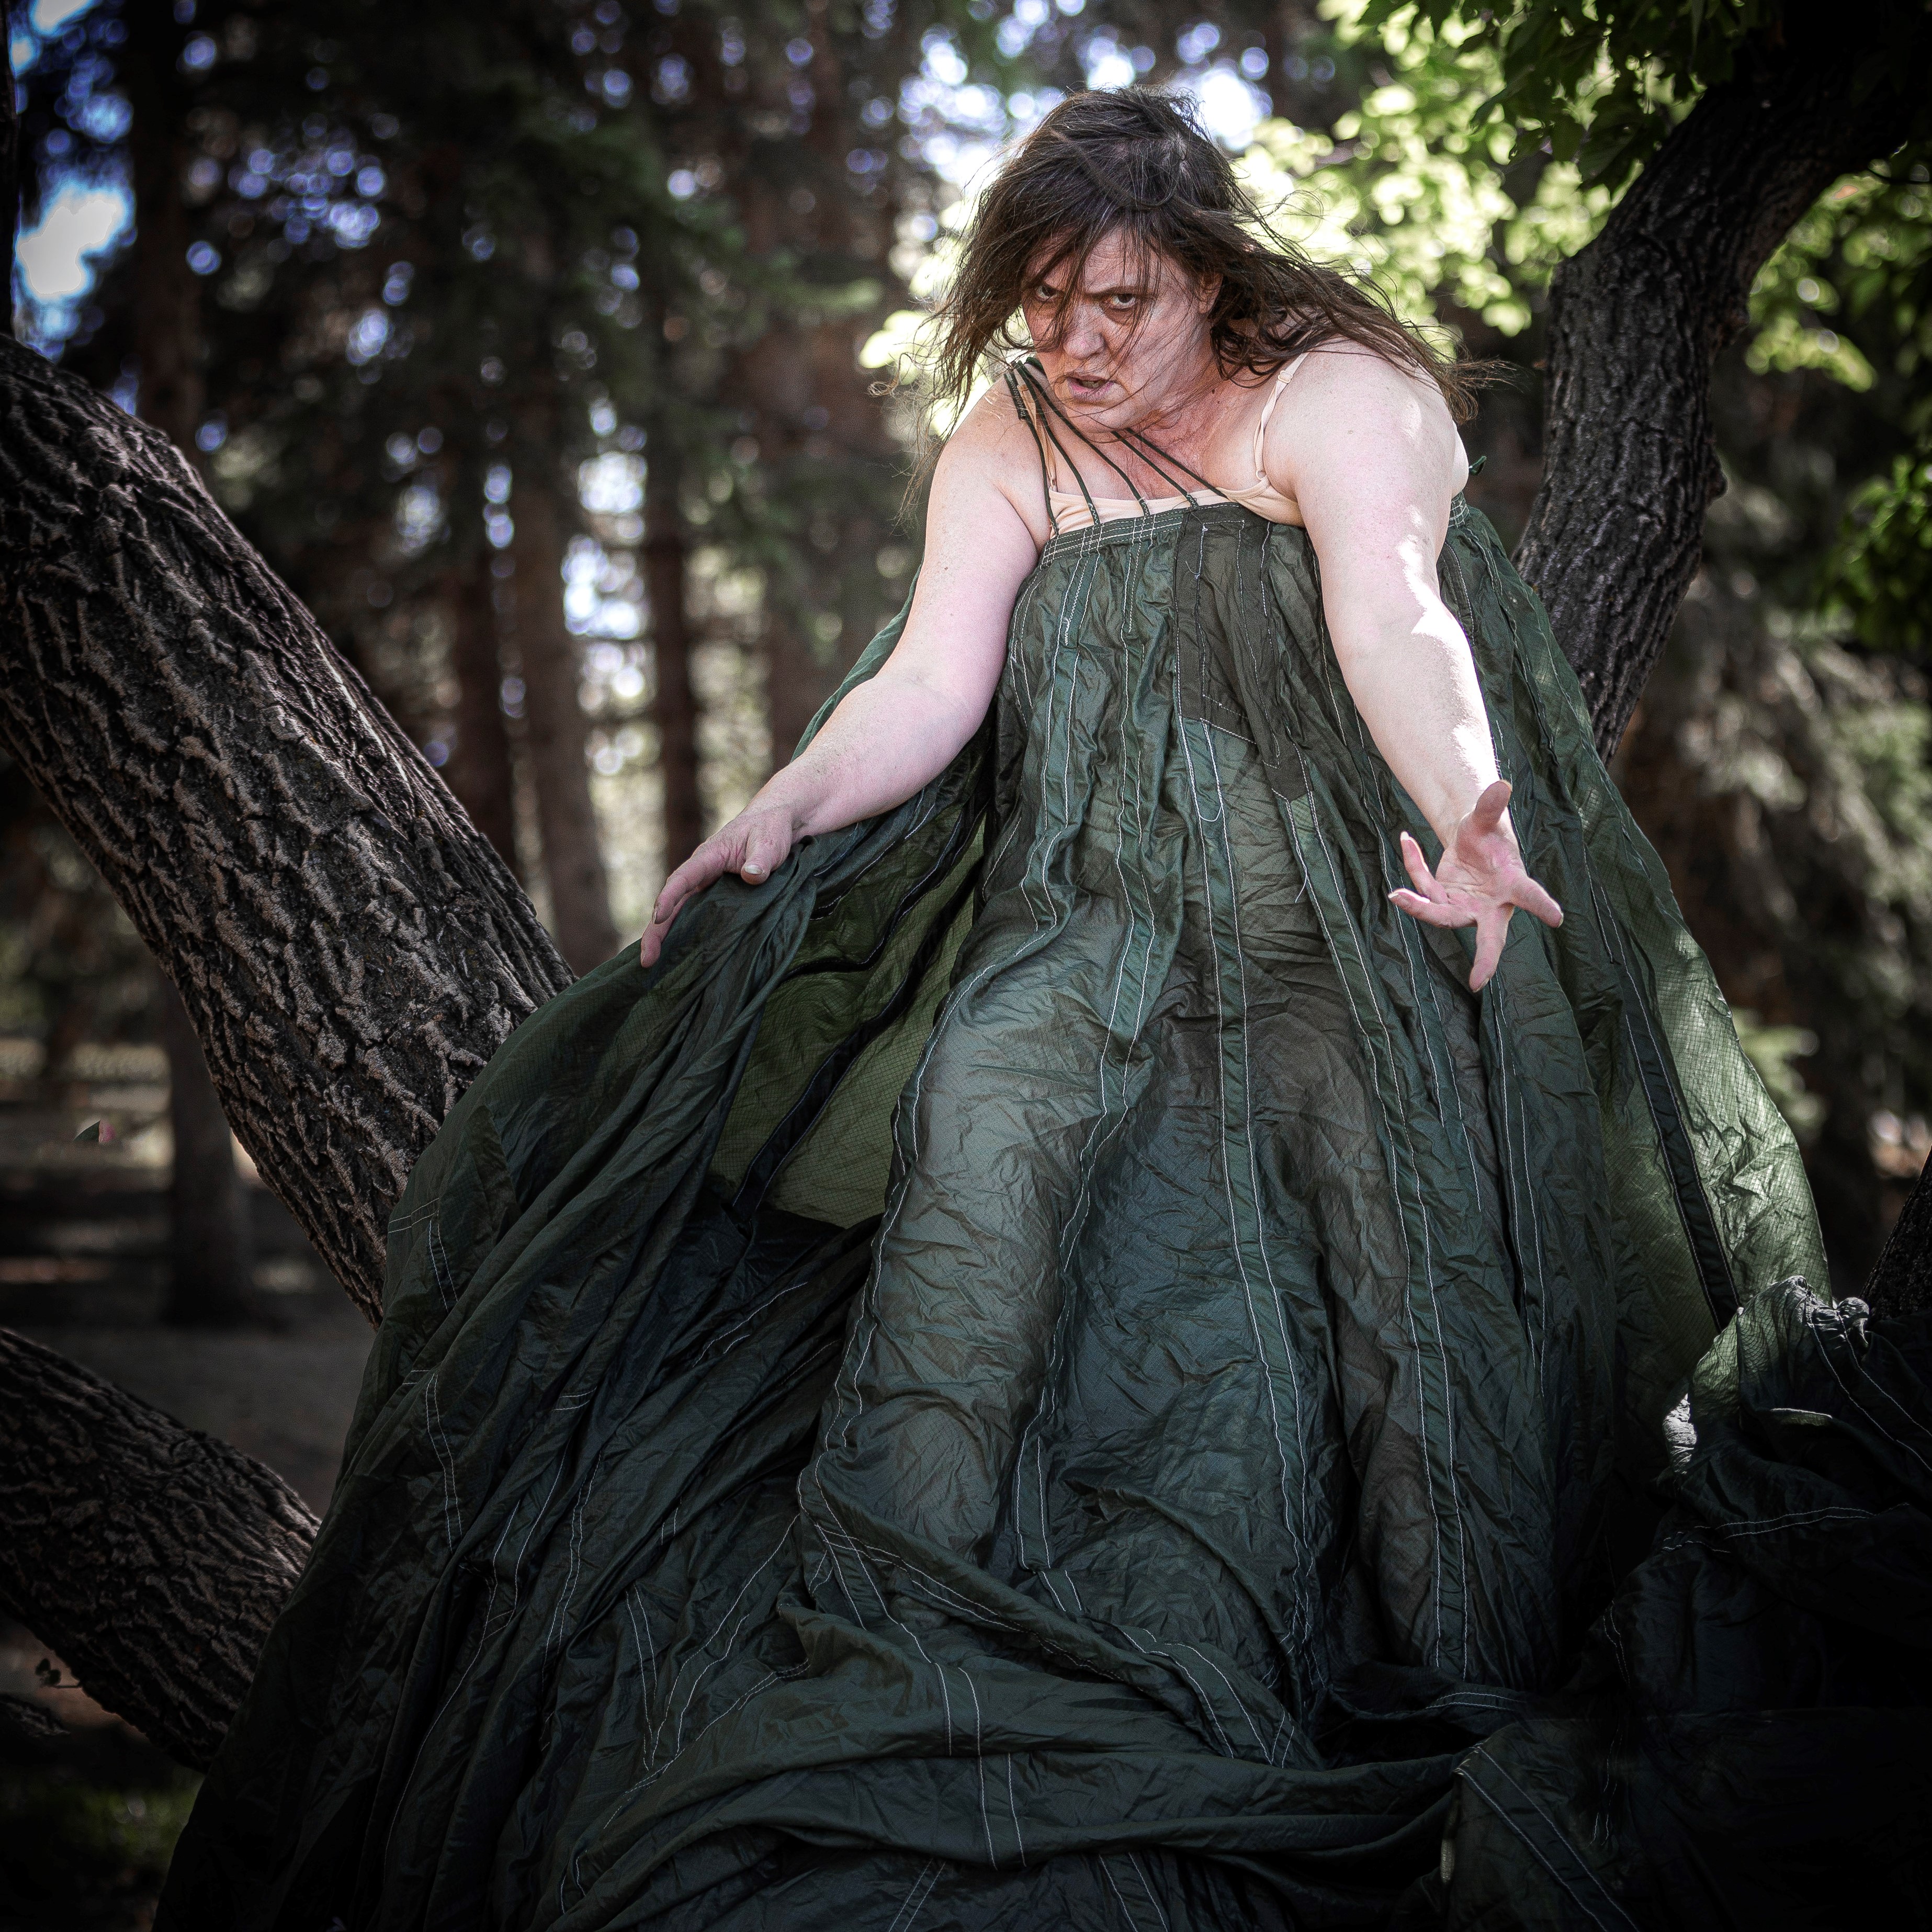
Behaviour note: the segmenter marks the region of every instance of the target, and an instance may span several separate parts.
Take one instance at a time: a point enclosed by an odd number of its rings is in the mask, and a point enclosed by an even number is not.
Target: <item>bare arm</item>
[[[1506,809],[1510,790],[1499,778],[1485,705],[1468,640],[1438,592],[1436,569],[1453,497],[1467,469],[1448,410],[1430,386],[1353,347],[1318,352],[1296,380],[1295,406],[1278,415],[1264,454],[1270,478],[1298,501],[1320,562],[1325,616],[1342,675],[1379,752],[1443,843],[1444,857],[1432,874],[1406,832],[1402,856],[1414,888],[1391,895],[1401,909],[1435,925],[1477,926],[1472,988],[1485,985],[1500,957],[1512,910],[1519,907],[1556,926],[1562,910],[1524,868]]]
[[[898,646],[874,676],[850,692],[803,753],[773,776],[743,812],[709,839],[667,879],[640,946],[640,963],[653,964],[675,915],[694,895],[729,872],[754,884],[769,878],[799,838],[836,830],[902,803],[944,770],[981,723],[998,683],[1014,598],[1037,558],[1037,538],[1006,489],[1014,434],[1025,435],[1000,396],[982,400],[950,441],[935,469],[928,504],[925,555],[911,609]]]

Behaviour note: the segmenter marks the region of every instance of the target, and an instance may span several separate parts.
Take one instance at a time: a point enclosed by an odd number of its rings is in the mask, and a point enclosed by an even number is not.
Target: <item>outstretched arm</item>
[[[980,724],[998,682],[1013,602],[1038,553],[1035,537],[1002,487],[1009,428],[994,405],[982,404],[958,429],[938,460],[928,502],[925,560],[901,641],[876,675],[847,694],[805,752],[772,777],[742,812],[706,841],[666,880],[640,946],[640,964],[654,964],[675,916],[697,893],[729,872],[755,885],[769,878],[799,838],[836,830],[902,803],[944,770]]]
[[[1402,910],[1433,925],[1477,928],[1472,989],[1480,989],[1494,974],[1515,908],[1557,926],[1563,916],[1555,900],[1526,872],[1506,810],[1510,790],[1498,772],[1487,716],[1468,642],[1438,591],[1436,568],[1452,499],[1467,470],[1448,409],[1430,386],[1352,346],[1318,352],[1298,379],[1294,409],[1278,418],[1265,454],[1270,478],[1298,500],[1321,566],[1324,613],[1342,675],[1379,752],[1443,843],[1444,857],[1432,874],[1414,839],[1402,834],[1402,856],[1412,886],[1390,896]]]

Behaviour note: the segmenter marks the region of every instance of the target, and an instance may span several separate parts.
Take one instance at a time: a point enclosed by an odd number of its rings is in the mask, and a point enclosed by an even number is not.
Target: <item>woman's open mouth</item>
[[[1083,402],[1097,401],[1114,386],[1112,378],[1106,376],[1086,376],[1070,374],[1064,379],[1070,395],[1076,400]]]

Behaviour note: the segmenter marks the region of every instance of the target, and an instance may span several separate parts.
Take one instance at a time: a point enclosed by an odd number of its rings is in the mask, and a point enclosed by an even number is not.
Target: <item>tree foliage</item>
[[[1498,82],[1477,110],[1479,120],[1510,129],[1516,152],[1545,144],[1557,160],[1576,162],[1585,179],[1620,188],[1652,154],[1692,99],[1738,74],[1758,43],[1780,44],[1789,20],[1820,10],[1805,0],[1513,0],[1478,10],[1451,0],[1371,0],[1365,22],[1378,28],[1411,10],[1439,28],[1468,26],[1495,50]],[[1873,0],[1840,28],[1860,34],[1864,86],[1877,87],[1894,75],[1913,45],[1915,7],[1907,0]]]

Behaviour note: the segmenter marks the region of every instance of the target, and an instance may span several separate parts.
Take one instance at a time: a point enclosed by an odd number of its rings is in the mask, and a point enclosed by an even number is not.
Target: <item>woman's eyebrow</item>
[[[1153,286],[1145,281],[1122,281],[1102,286],[1083,286],[1078,292],[1090,299],[1121,294],[1139,296],[1153,293]],[[1061,287],[1046,278],[1037,278],[1032,285],[1036,295],[1056,300],[1064,292]]]

